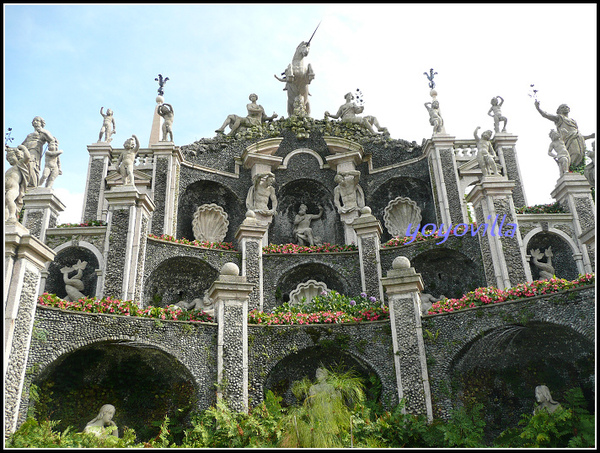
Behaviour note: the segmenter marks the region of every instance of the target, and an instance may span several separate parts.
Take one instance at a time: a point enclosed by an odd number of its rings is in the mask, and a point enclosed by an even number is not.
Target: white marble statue
[[[118,437],[118,427],[112,419],[116,411],[114,406],[110,404],[104,404],[101,408],[97,416],[86,424],[83,433],[91,433],[101,438],[104,438],[109,435]]]
[[[215,311],[214,301],[208,295],[208,291],[206,291],[202,298],[196,298],[189,302],[185,301],[181,301],[175,304],[174,305],[184,310],[200,310],[204,312],[210,316],[214,316],[214,309]]]
[[[247,209],[264,216],[272,216],[276,214],[278,202],[273,185],[275,181],[274,173],[268,172],[269,173],[255,174],[252,179],[253,184],[249,189],[246,200],[246,205]],[[271,207],[268,206],[270,202]]]
[[[443,134],[445,130],[444,127],[444,121],[441,115],[439,104],[439,101],[435,100],[431,102],[423,103],[429,114],[429,121],[433,128],[433,134]]]
[[[586,166],[584,170],[584,175],[592,187],[595,187],[595,140],[592,144],[592,150],[587,152],[588,158],[589,156],[590,162]]]
[[[124,149],[120,155],[117,164],[117,168],[122,177],[124,185],[134,186],[134,165],[140,146],[139,141],[135,134],[133,135],[125,141],[123,145]]]
[[[506,117],[502,115],[501,108],[505,100],[500,96],[496,96],[491,99],[491,106],[488,112],[489,116],[493,117],[494,123],[494,129],[496,133],[501,132],[506,132],[507,121]],[[500,122],[504,122],[502,130],[500,130]]]
[[[72,266],[66,266],[60,269],[61,273],[63,273],[63,278],[67,295],[64,299],[66,301],[76,301],[87,296],[80,292],[84,289],[84,284],[81,280],[83,273],[83,269],[87,267],[87,262],[85,261],[78,260],[78,262]],[[74,271],[78,271],[75,275],[69,278],[69,274]]]
[[[552,413],[562,406],[558,402],[554,401],[552,397],[548,387],[544,385],[540,385],[535,388],[535,396],[536,400],[539,404],[535,406],[533,413],[535,414],[541,410],[545,410]]]
[[[376,117],[374,116],[367,116],[361,117],[357,115],[364,111],[364,106],[360,106],[353,102],[354,98],[353,93],[349,92],[343,97],[346,99],[346,103],[340,106],[336,114],[332,116],[327,110],[324,114],[325,118],[329,117],[335,119],[341,118],[341,122],[358,124],[368,129],[372,133],[376,133],[373,127],[375,126],[379,132],[386,133],[388,132],[387,128],[381,127]]]
[[[539,113],[545,118],[554,122],[557,130],[561,135],[570,155],[572,165],[579,166],[584,160],[586,150],[585,143],[585,139],[594,138],[595,133],[585,137],[579,132],[577,124],[575,120],[569,117],[570,108],[566,104],[562,104],[557,108],[556,115],[549,114],[541,110],[539,101],[536,100],[534,104]]]
[[[552,264],[552,258],[553,254],[551,248],[552,247],[548,247],[543,254],[539,249],[535,249],[530,250],[530,254],[533,260],[534,265],[539,269],[539,279],[542,280],[547,279],[551,279],[555,274],[555,270]],[[544,256],[547,258],[545,263],[540,261]]]
[[[473,134],[477,144],[477,160],[481,170],[482,170],[484,176],[500,175],[495,160],[496,155],[491,142],[493,132],[489,130],[482,132],[481,138],[478,135],[478,131],[481,127],[477,126]]]
[[[45,129],[45,122],[42,117],[37,116],[32,120],[32,124],[35,130],[26,137],[22,144],[29,150],[30,158],[29,164],[30,168],[28,186],[33,187],[37,187],[39,179],[41,163],[41,159],[43,154],[43,148],[45,144],[52,142],[54,138],[50,132]]]
[[[116,134],[116,126],[115,121],[112,110],[107,108],[106,115],[103,111],[103,107],[100,108],[100,113],[103,118],[103,123],[99,134],[99,138],[98,143],[102,142],[102,138],[104,135],[104,142],[109,144],[112,140],[112,135]]]
[[[263,107],[257,103],[258,96],[252,92],[249,96],[250,103],[246,105],[248,114],[246,117],[239,116],[234,114],[228,115],[222,126],[214,132],[222,134],[228,125],[230,128],[230,132],[226,135],[233,135],[240,127],[249,128],[253,126],[259,126],[264,122],[268,122],[278,117],[278,115],[274,112],[272,116],[267,116]]]
[[[444,294],[437,298],[430,294],[426,293],[420,293],[420,308],[422,316],[427,315],[430,308],[432,307],[433,303],[437,302],[445,298]]]
[[[44,155],[45,162],[44,169],[39,181],[39,186],[41,186],[45,183],[45,188],[52,188],[54,182],[58,175],[62,175],[60,156],[64,151],[58,149],[58,141],[55,137],[48,145],[48,149]]]
[[[364,193],[363,189],[359,185],[360,171],[356,170],[351,170],[336,174],[334,181],[337,185],[334,189],[334,203],[340,215],[354,212],[358,212],[365,206]]]
[[[171,104],[164,103],[157,106],[157,113],[163,118],[162,133],[162,137],[161,141],[168,141],[173,142],[173,131],[172,129],[174,117],[174,110]],[[170,140],[167,139],[170,138]]]
[[[315,76],[311,65],[306,63],[305,60],[309,53],[310,47],[310,42],[316,31],[316,28],[308,42],[303,41],[298,45],[295,52],[291,63],[282,74],[283,77],[273,76],[278,80],[285,83],[284,91],[287,91],[288,102],[287,103],[287,112],[290,117],[294,115],[294,102],[299,94],[301,95],[304,102],[304,111],[310,116],[310,105],[308,97],[310,95],[308,86]]]
[[[27,189],[31,171],[30,162],[31,157],[29,151],[26,146],[20,144],[17,148],[12,148],[5,144],[6,158],[11,166],[5,173],[5,222],[17,222],[19,214],[23,205],[23,197]]]
[[[319,238],[316,238],[313,234],[312,228],[310,226],[311,222],[321,218],[323,213],[323,208],[319,206],[319,214],[307,214],[307,206],[301,203],[298,213],[295,217],[294,221],[293,234],[298,242],[298,245],[305,245],[314,246],[319,242]]]
[[[551,144],[549,145],[548,154],[550,156],[555,160],[559,167],[560,177],[564,174],[569,172],[569,167],[571,162],[570,155],[567,149],[560,133],[554,129],[550,131],[549,136],[551,139]]]

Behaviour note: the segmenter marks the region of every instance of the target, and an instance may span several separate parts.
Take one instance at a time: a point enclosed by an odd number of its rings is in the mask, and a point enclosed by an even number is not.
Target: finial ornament
[[[164,96],[164,92],[163,88],[165,84],[169,79],[168,77],[164,78],[164,80],[162,74],[158,74],[158,78],[154,78],[156,79],[154,80],[159,82],[159,87],[158,92],[159,96]]]
[[[424,73],[429,81],[429,87],[430,89],[434,89],[435,87],[435,83],[433,80],[434,76],[438,74],[436,71],[435,73],[432,67],[428,75],[427,72],[424,72]]]

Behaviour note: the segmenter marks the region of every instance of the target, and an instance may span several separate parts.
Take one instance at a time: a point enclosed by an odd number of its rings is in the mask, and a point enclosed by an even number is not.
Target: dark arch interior
[[[154,422],[164,420],[165,414],[180,426],[187,425],[190,412],[195,405],[196,393],[194,379],[187,369],[173,357],[153,347],[129,342],[105,342],[84,347],[59,359],[33,382],[39,387],[40,398],[34,405],[38,419],[60,420],[57,429],[62,431],[71,425],[77,432],[82,431],[87,423],[95,417],[104,404],[112,404],[117,409],[113,420],[118,425],[120,437],[125,426],[135,430],[138,441],[146,441],[159,434],[159,426],[155,426]]]
[[[572,389],[580,389],[587,403],[587,410],[595,413],[594,377],[595,361],[593,344],[580,334],[566,327],[540,322],[533,322],[522,325],[515,324],[492,330],[479,337],[462,349],[451,365],[451,383],[456,390],[455,405],[469,405],[479,402],[484,404],[485,430],[489,440],[496,438],[504,429],[517,426],[521,414],[532,413],[535,405],[535,386],[547,385],[555,401],[566,403]]]
[[[48,267],[48,277],[47,277],[44,291],[51,294],[55,294],[61,298],[65,298],[67,295],[61,269],[65,267],[70,267],[78,263],[78,260],[87,262],[81,278],[84,288],[81,293],[89,297],[94,297],[96,294],[97,276],[95,270],[99,268],[98,260],[92,251],[86,248],[78,246],[73,246],[62,250],[58,253]],[[73,272],[68,273],[68,277],[72,277],[77,274],[74,270]]]

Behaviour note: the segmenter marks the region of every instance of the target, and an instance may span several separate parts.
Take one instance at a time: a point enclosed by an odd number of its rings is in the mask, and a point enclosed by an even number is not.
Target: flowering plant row
[[[229,242],[215,242],[203,241],[195,240],[191,241],[185,238],[177,239],[172,236],[163,234],[159,236],[149,233],[148,237],[159,240],[163,241],[170,242],[198,247],[211,249],[226,250],[231,250],[235,251],[233,244]]]
[[[68,223],[60,224],[55,227],[59,228],[82,227],[99,226],[106,226],[108,222],[101,220],[87,220],[82,223],[76,224],[78,223]]]
[[[428,310],[428,314],[437,314],[457,311],[462,309],[480,306],[552,293],[582,286],[594,284],[595,280],[595,274],[580,275],[578,279],[571,281],[554,277],[547,280],[539,280],[523,283],[507,289],[503,290],[493,287],[484,287],[478,288],[466,294],[461,299],[443,299],[432,304],[432,307]]]
[[[357,251],[358,247],[353,244],[339,245],[327,243],[324,243],[320,245],[310,246],[305,246],[289,243],[287,244],[270,244],[267,246],[263,247],[263,254],[288,254],[311,253],[340,252]]]
[[[200,310],[195,310],[185,311],[175,306],[170,306],[165,308],[159,307],[149,306],[143,309],[139,308],[132,300],[124,301],[107,297],[100,300],[86,297],[75,301],[66,301],[53,294],[44,293],[39,298],[38,303],[43,306],[75,311],[90,313],[97,313],[150,318],[165,320],[172,320],[202,322],[212,322],[214,318]]]
[[[469,226],[462,226],[466,224],[459,224],[450,230],[448,234],[439,235],[439,229],[435,230],[430,234],[424,236],[421,232],[417,232],[416,235],[398,236],[392,238],[380,246],[383,248],[396,247],[404,245],[408,242],[409,243],[427,241],[433,239],[442,239],[447,238],[448,235],[455,235],[463,233]],[[472,222],[472,228],[476,230],[477,224]]]
[[[535,205],[533,206],[524,206],[516,209],[516,214],[527,214],[550,213],[563,213],[567,212],[563,206],[559,202],[555,202],[555,203]]]

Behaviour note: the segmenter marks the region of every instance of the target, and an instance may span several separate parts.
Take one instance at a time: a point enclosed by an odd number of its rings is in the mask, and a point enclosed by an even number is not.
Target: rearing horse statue
[[[306,114],[310,114],[310,107],[308,99],[309,94],[308,86],[314,78],[314,73],[310,64],[307,65],[304,60],[308,55],[310,48],[310,43],[318,27],[318,25],[311,37],[307,42],[303,41],[297,47],[291,64],[286,69],[284,73],[282,73],[283,77],[273,76],[278,80],[286,83],[284,90],[288,96],[287,111],[289,116],[294,115],[294,101],[299,96],[303,97]]]

